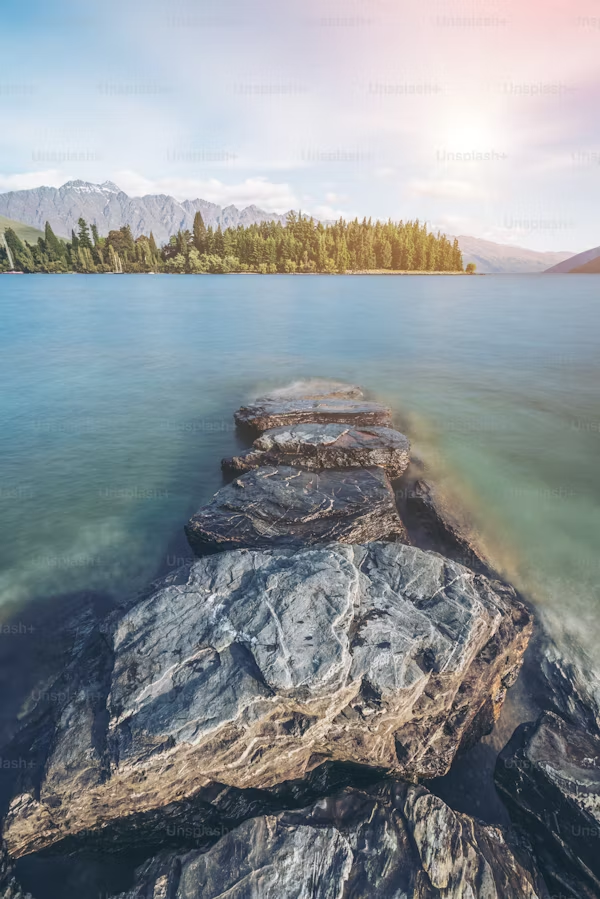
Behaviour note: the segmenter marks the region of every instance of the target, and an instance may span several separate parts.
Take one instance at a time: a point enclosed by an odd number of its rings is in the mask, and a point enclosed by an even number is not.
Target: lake
[[[13,618],[30,604],[84,591],[120,598],[146,584],[161,571],[179,565],[188,554],[182,532],[184,521],[221,486],[220,459],[238,447],[232,416],[235,409],[257,393],[301,377],[322,376],[360,383],[375,397],[389,404],[433,476],[471,510],[484,546],[498,567],[535,602],[549,627],[576,651],[596,655],[600,630],[600,280],[594,276],[551,275],[466,277],[312,276],[48,276],[0,277],[0,530],[0,616]]]

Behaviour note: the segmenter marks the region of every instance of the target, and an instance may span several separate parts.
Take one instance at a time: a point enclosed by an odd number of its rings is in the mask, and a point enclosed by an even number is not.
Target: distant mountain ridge
[[[550,266],[556,266],[573,255],[568,251],[556,251],[542,252],[514,246],[501,244],[470,236],[460,235],[458,239],[465,263],[473,261],[476,265],[478,273],[513,273],[518,274],[546,272]]]
[[[129,224],[135,237],[152,232],[157,242],[162,245],[181,229],[192,230],[194,215],[200,211],[207,226],[236,227],[271,221],[285,223],[287,214],[269,213],[253,205],[240,209],[233,205],[222,208],[216,204],[200,199],[180,201],[171,196],[162,194],[131,197],[110,181],[99,184],[77,180],[68,182],[59,188],[47,187],[0,193],[0,214],[34,228],[43,230],[48,220],[57,235],[69,238],[81,216],[90,224],[95,224],[101,236],[106,236],[108,232]],[[572,257],[572,252],[539,252],[462,235],[458,237],[465,263],[475,262],[479,273],[525,273],[542,272]]]
[[[179,201],[169,195],[148,195],[141,197],[130,197],[113,182],[107,181],[99,185],[78,180],[68,182],[60,188],[43,187],[0,194],[0,214],[39,229],[43,230],[48,220],[57,235],[68,237],[77,226],[78,219],[82,217],[90,224],[96,225],[101,236],[106,236],[109,231],[129,224],[135,237],[152,232],[158,243],[166,243],[171,236],[181,230],[192,229],[195,212],[200,211],[207,226],[236,227],[240,224],[245,226],[266,221],[280,221],[285,224],[286,216],[266,212],[253,205],[240,210],[232,205],[223,208],[202,199]]]
[[[597,247],[575,255],[547,270],[550,273],[596,273],[600,271],[600,266],[597,261],[600,256],[600,247]]]

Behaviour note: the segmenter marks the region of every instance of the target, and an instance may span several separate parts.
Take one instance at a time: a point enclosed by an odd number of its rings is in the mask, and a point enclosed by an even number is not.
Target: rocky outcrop
[[[217,899],[225,896],[237,899],[276,899],[387,899],[398,897],[424,899],[545,899],[547,892],[529,857],[510,844],[501,829],[489,827],[456,813],[422,787],[393,782],[370,791],[346,790],[302,811],[254,818],[226,835],[206,854],[196,851],[154,859],[139,870],[135,887],[118,899],[140,899],[163,896],[173,899]]]
[[[292,466],[314,471],[333,468],[380,467],[392,478],[398,478],[409,465],[410,442],[404,435],[392,428],[361,428],[340,424],[319,425],[311,423],[269,430],[254,441],[252,448],[222,462],[223,469],[235,472],[245,472],[261,466]]]
[[[281,547],[332,542],[357,543],[386,538],[406,539],[404,528],[398,515],[393,491],[385,472],[378,468],[335,471],[310,472],[287,466],[258,468],[243,475],[217,492],[213,500],[194,515],[185,527],[189,544],[197,552],[249,547]]]
[[[52,731],[43,720],[45,752],[32,783],[13,799],[4,831],[12,855],[18,857],[81,834],[88,843],[96,833],[109,845],[116,826],[126,829],[129,818],[134,839],[144,830],[144,815],[160,833],[160,812],[176,817],[177,807],[197,801],[196,813],[215,820],[214,797],[227,785],[241,790],[272,789],[283,782],[301,778],[327,760],[366,765],[412,780],[445,774],[459,748],[468,746],[491,727],[509,687],[516,678],[531,628],[530,617],[510,589],[436,555],[401,544],[377,543],[361,546],[303,547],[292,551],[239,551],[208,556],[183,569],[106,628],[60,689],[68,699],[55,715]],[[40,739],[32,725],[31,747],[39,753]]]
[[[526,855],[505,833],[457,813],[415,782],[445,776],[456,757],[490,731],[518,674],[533,625],[529,614],[510,587],[490,577],[467,550],[471,546],[424,482],[417,487],[410,512],[419,543],[443,550],[441,554],[411,547],[389,479],[405,473],[410,459],[408,438],[390,428],[391,410],[365,399],[360,387],[315,379],[275,390],[235,414],[239,426],[263,433],[249,450],[228,461],[230,469],[242,472],[189,521],[185,532],[200,557],[109,614],[99,626],[85,629],[63,674],[25,719],[5,757],[20,760],[4,829],[9,851],[17,859],[28,887],[27,866],[97,853],[95,858],[139,859],[161,852],[143,865],[126,899],[267,899],[393,897],[403,899],[547,899],[544,886]],[[107,896],[132,880],[108,880]]]
[[[496,769],[496,784],[514,820],[523,827],[531,839],[549,884],[562,894],[577,899],[596,899],[600,891],[600,738],[568,723],[553,713],[546,713],[534,724],[522,725],[499,757]]]
[[[288,399],[268,398],[238,410],[234,415],[237,426],[259,432],[276,428],[309,423],[327,424],[338,423],[348,424],[358,427],[391,427],[391,412],[389,408],[373,402],[332,397],[320,398],[296,398]]]

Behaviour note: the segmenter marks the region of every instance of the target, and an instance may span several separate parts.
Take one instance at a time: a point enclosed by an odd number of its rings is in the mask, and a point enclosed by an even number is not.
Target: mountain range
[[[286,214],[269,213],[253,205],[240,209],[233,205],[222,208],[216,204],[200,199],[180,201],[169,195],[148,195],[141,197],[131,197],[110,180],[99,185],[75,179],[58,188],[46,187],[0,193],[0,215],[35,229],[43,230],[48,220],[57,235],[68,238],[82,216],[89,224],[96,224],[100,236],[106,236],[109,231],[129,224],[135,237],[152,232],[158,244],[166,243],[171,236],[181,229],[192,229],[195,214],[199,210],[207,226],[227,228],[269,221],[285,222]],[[465,262],[475,262],[479,273],[530,273],[556,269],[573,256],[572,252],[539,252],[462,235],[458,238]]]
[[[171,236],[181,230],[192,229],[195,214],[199,210],[207,226],[227,228],[267,221],[280,221],[285,224],[286,216],[266,212],[253,205],[240,210],[232,205],[222,208],[216,204],[201,199],[180,201],[168,195],[149,195],[141,197],[130,197],[111,181],[97,184],[77,180],[68,182],[59,188],[43,187],[0,194],[0,214],[43,230],[48,220],[58,236],[69,238],[80,217],[97,226],[100,236],[106,236],[109,231],[129,224],[135,237],[152,232],[158,244],[166,243]]]

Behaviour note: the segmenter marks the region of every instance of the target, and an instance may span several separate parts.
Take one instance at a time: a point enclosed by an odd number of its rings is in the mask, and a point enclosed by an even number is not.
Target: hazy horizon
[[[131,3],[125,7],[110,0],[96,11],[67,0],[51,11],[38,0],[25,5],[9,4],[3,11],[0,40],[5,74],[0,77],[0,108],[11,127],[0,142],[0,192],[61,184],[70,180],[113,181],[131,196],[158,193],[240,207],[254,204],[271,213],[300,208],[320,219],[361,217],[423,220],[444,231],[542,251],[581,251],[600,244],[589,199],[600,173],[600,127],[590,113],[596,102],[600,20],[594,0],[559,1],[550,8],[508,0],[429,0],[418,8],[400,9],[388,0],[355,0],[278,4],[261,0],[250,9],[238,0]]]

